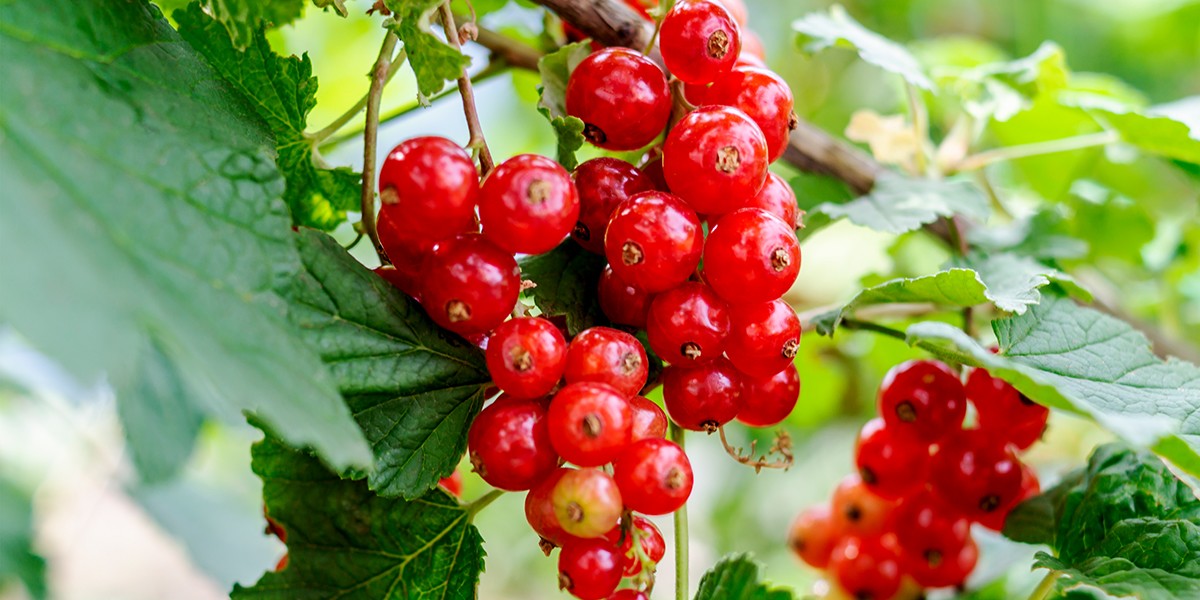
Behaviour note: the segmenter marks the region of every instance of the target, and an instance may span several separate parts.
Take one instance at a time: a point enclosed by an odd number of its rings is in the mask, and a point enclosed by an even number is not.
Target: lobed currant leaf
[[[252,470],[262,479],[265,510],[287,533],[288,567],[280,571],[265,573],[253,587],[235,586],[230,596],[236,600],[255,599],[331,598],[397,600],[467,600],[475,598],[475,588],[484,566],[482,540],[466,509],[442,489],[434,489],[410,501],[379,497],[363,481],[343,480],[311,456],[287,447],[270,434],[252,447]]]
[[[980,220],[986,219],[990,211],[988,199],[975,184],[965,179],[927,180],[889,174],[880,177],[870,193],[843,204],[823,203],[813,208],[806,217],[802,238],[808,236],[837,219],[846,218],[854,224],[887,233],[903,233],[933,222],[942,217],[949,217],[957,214]]]
[[[537,285],[526,292],[545,316],[565,316],[568,333],[572,336],[592,326],[607,324],[607,320],[600,309],[597,289],[598,281],[606,263],[604,257],[588,252],[572,240],[568,240],[546,254],[525,257],[519,262],[523,279]]]
[[[446,81],[457,80],[471,63],[470,58],[441,40],[430,31],[431,16],[441,3],[437,0],[386,0],[385,4],[394,14],[395,21],[389,26],[401,41],[406,52],[406,58],[416,77],[418,89],[418,101],[423,105],[429,105],[429,98],[443,89]]]
[[[331,238],[313,230],[301,230],[299,246],[305,269],[289,289],[290,315],[305,341],[321,354],[375,455],[375,469],[368,474],[368,487],[383,496],[419,497],[453,471],[465,452],[468,428],[483,404],[485,387],[489,381],[482,351],[436,326],[416,303],[356,261]]]
[[[746,554],[733,554],[723,558],[711,569],[704,574],[699,584],[694,600],[791,600],[795,597],[790,590],[777,588],[768,584],[760,582],[760,565],[754,561]]]
[[[287,181],[284,198],[291,210],[295,225],[331,230],[346,220],[346,210],[357,210],[360,202],[360,174],[348,168],[324,168],[312,140],[305,136],[308,114],[316,103],[317,82],[308,55],[282,57],[273,51],[262,27],[255,29],[251,41],[240,50],[218,21],[204,12],[198,4],[192,4],[186,9],[173,13],[181,35],[193,47],[200,52],[231,86],[241,92],[251,108],[269,127],[275,140],[276,162]]]
[[[799,35],[800,47],[807,52],[815,53],[831,47],[847,47],[855,50],[862,60],[899,75],[912,85],[927,90],[934,90],[934,85],[915,57],[905,48],[899,44],[865,28],[846,12],[842,6],[834,5],[827,13],[811,13],[793,22],[792,27]]]
[[[254,44],[254,40],[261,28],[265,27],[270,28],[284,26],[301,17],[307,0],[200,0],[199,7],[207,14],[211,15],[227,31],[235,49],[241,51]],[[156,4],[165,12],[172,12],[177,9],[182,9],[193,3],[192,0],[154,0]],[[314,0],[317,7],[327,4],[332,0]],[[342,0],[335,0],[339,5]]]
[[[0,589],[4,589],[5,585],[14,579],[22,583],[31,596],[39,600],[47,597],[45,574],[45,561],[33,551],[34,531],[32,497],[8,479],[0,478]]]
[[[134,458],[156,453],[179,460],[191,450],[193,437],[164,438],[152,419],[128,419],[136,411],[149,411],[167,390],[186,408],[162,413],[164,431],[193,432],[189,422],[196,411],[233,420],[249,410],[282,432],[289,443],[312,447],[336,469],[371,465],[371,452],[316,353],[302,343],[286,316],[287,306],[276,289],[302,269],[283,196],[285,184],[274,163],[272,134],[239,93],[147,3],[108,0],[77,5],[0,5],[0,53],[11,58],[0,124],[0,174],[7,192],[0,196],[0,256],[26,256],[35,251],[40,260],[0,260],[0,311],[32,345],[58,361],[73,375],[89,382],[104,374],[114,388]]]

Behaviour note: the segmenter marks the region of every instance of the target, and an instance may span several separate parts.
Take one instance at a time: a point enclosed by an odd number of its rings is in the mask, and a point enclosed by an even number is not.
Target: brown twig
[[[502,34],[478,26],[475,42],[491,51],[493,57],[501,59],[506,64],[513,67],[533,71],[537,70],[538,60],[542,57],[542,53],[536,49]]]
[[[371,73],[371,83],[367,97],[365,122],[363,138],[364,142],[364,155],[361,200],[362,222],[365,232],[371,241],[382,264],[391,264],[379,240],[376,223],[375,202],[377,138],[382,90],[387,80],[398,38],[389,30],[386,35]]]
[[[754,459],[758,440],[752,440],[749,451],[745,452],[740,448],[733,447],[727,440],[724,427],[717,427],[720,439],[726,452],[739,463],[752,467],[758,473],[764,468],[782,469],[787,470],[794,464],[794,458],[792,451],[792,444],[790,436],[782,429],[776,432],[775,440],[769,450],[764,455]],[[768,460],[771,455],[778,455],[780,459]]]
[[[480,163],[481,175],[485,176],[490,172],[494,165],[492,156],[486,142],[479,118],[470,77],[465,67],[457,81],[470,136],[468,146],[478,152]],[[456,26],[450,0],[446,0],[439,9],[444,30],[448,43],[457,50],[461,50],[460,35]]]

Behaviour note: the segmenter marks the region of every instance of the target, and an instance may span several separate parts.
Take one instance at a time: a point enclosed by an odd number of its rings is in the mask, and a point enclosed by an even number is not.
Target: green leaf
[[[428,105],[431,97],[443,89],[446,81],[457,80],[471,63],[470,58],[441,40],[430,32],[431,17],[441,3],[439,0],[386,0],[385,4],[394,13],[396,22],[390,26],[403,44],[410,65],[416,77],[418,88],[418,101],[423,105]]]
[[[1048,295],[1025,314],[993,322],[1001,353],[997,356],[958,329],[944,323],[924,322],[907,328],[908,342],[949,360],[988,369],[990,373],[1009,382],[1028,397],[1044,405],[1089,416],[1111,431],[1139,446],[1150,447],[1190,474],[1200,474],[1200,383],[1200,367],[1175,359],[1161,361],[1151,352],[1147,338],[1122,321],[1055,295]]]
[[[527,292],[545,316],[565,316],[568,333],[572,335],[590,327],[608,323],[599,307],[597,288],[600,276],[606,264],[604,257],[586,251],[572,240],[568,240],[547,254],[525,257],[520,262],[523,279],[534,282],[535,286]]]
[[[1200,593],[1200,499],[1155,456],[1117,444],[1107,444],[1094,450],[1086,468],[1073,474],[1041,496],[1014,509],[1005,528],[1005,534],[1018,540],[1051,545],[1057,556],[1039,552],[1036,566],[1061,572],[1054,585],[1060,593],[1094,597],[1094,591],[1111,596],[1143,598],[1149,600],[1197,597]]]
[[[1003,311],[1023,314],[1027,307],[1041,302],[1041,288],[1054,283],[1074,297],[1089,301],[1092,295],[1067,274],[1038,262],[1032,258],[1013,254],[1000,254],[992,255],[972,254],[963,261],[963,265],[974,270],[986,288],[985,293],[986,299]]]
[[[482,540],[466,509],[443,491],[435,489],[412,501],[383,498],[370,491],[364,482],[341,479],[310,456],[290,449],[270,435],[252,447],[252,469],[263,481],[263,495],[267,513],[286,529],[289,564],[285,570],[265,574],[253,587],[236,586],[230,596],[236,600],[259,599],[434,600],[474,600],[480,572],[484,569]]]
[[[1143,110],[1120,103],[1100,100],[1085,101],[1079,97],[1066,103],[1083,109],[1094,117],[1103,126],[1120,134],[1122,140],[1146,152],[1160,156],[1192,163],[1200,163],[1200,128],[1193,128],[1186,122],[1175,119],[1169,110],[1165,111],[1153,107]]]
[[[803,51],[815,53],[831,47],[840,47],[854,49],[862,60],[899,75],[912,85],[927,90],[934,90],[933,83],[924,72],[918,60],[903,46],[867,29],[851,17],[841,5],[833,5],[828,13],[811,13],[793,22],[792,28],[800,34],[799,38]]]
[[[134,378],[135,391],[131,394],[118,398],[117,409],[125,430],[131,457],[143,481],[156,482],[167,480],[186,464],[205,416],[204,411],[188,393],[184,376],[167,356],[160,343],[152,339],[147,339],[136,362],[139,371]]]
[[[174,14],[181,35],[208,60],[232,87],[240,91],[253,110],[267,123],[275,139],[276,161],[287,182],[284,198],[291,210],[294,224],[330,230],[346,220],[346,210],[357,210],[359,206],[361,175],[347,168],[325,169],[312,141],[306,137],[307,116],[316,103],[317,82],[308,56],[283,58],[274,52],[261,29],[256,31],[246,50],[238,50],[218,23],[194,4]]]
[[[585,123],[578,118],[567,115],[565,105],[565,90],[570,74],[578,64],[590,54],[590,42],[585,41],[566,45],[554,52],[545,55],[538,60],[538,69],[543,82],[539,87],[538,111],[550,122],[557,138],[557,160],[570,172],[579,164],[574,154],[583,146],[585,140],[583,134]]]
[[[0,477],[0,591],[12,578],[20,581],[34,598],[41,599],[46,597],[45,568],[45,561],[33,551],[33,518],[31,497],[8,480]]]
[[[288,297],[293,306],[290,315],[309,345],[320,352],[375,454],[375,469],[368,476],[369,487],[383,496],[419,497],[453,471],[466,450],[467,430],[482,406],[489,378],[481,350],[436,326],[416,303],[359,263],[329,236],[308,229],[300,233],[300,253],[307,272],[295,281]]]
[[[1001,227],[981,228],[970,229],[967,235],[971,245],[977,249],[993,253],[1010,252],[1042,260],[1052,260],[1081,258],[1088,254],[1089,244],[1073,237],[1074,226],[1054,207],[1045,207],[1039,211]]]
[[[105,375],[122,403],[154,404],[159,386],[147,377],[164,372],[163,363],[181,379],[189,406],[233,420],[250,410],[285,434],[289,443],[313,447],[334,467],[370,466],[371,453],[319,357],[303,344],[286,318],[286,305],[275,290],[302,269],[290,220],[282,200],[283,182],[271,158],[274,145],[269,131],[232,88],[146,3],[115,0],[80,3],[10,3],[0,5],[0,54],[8,58],[0,108],[0,215],[0,257],[37,256],[37,260],[0,260],[0,313],[35,346],[85,381]],[[142,447],[136,437],[134,455],[157,451],[175,456],[191,447],[190,438],[161,439],[166,447]]]
[[[989,202],[981,190],[974,184],[964,179],[932,180],[911,178],[890,174],[879,178],[871,192],[845,204],[822,203],[809,212],[806,221],[806,236],[838,218],[846,218],[855,224],[879,231],[898,234],[917,229],[940,218],[959,214],[975,219],[983,220],[989,215]]]
[[[792,600],[794,596],[790,590],[777,588],[759,581],[760,566],[746,554],[735,554],[724,557],[710,570],[703,575],[694,600]]]
[[[252,45],[257,32],[264,27],[270,28],[287,25],[301,16],[305,5],[305,0],[200,0],[196,5],[216,20],[228,34],[234,47],[240,51]],[[192,0],[154,0],[156,4],[166,12],[182,9],[193,3]],[[331,0],[316,0],[316,6],[323,6]],[[341,0],[334,0],[340,5]]]

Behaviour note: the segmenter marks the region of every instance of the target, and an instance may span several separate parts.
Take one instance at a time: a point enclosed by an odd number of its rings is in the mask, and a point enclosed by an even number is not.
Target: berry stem
[[[366,99],[366,117],[363,134],[364,154],[361,203],[362,221],[365,232],[370,239],[382,264],[386,265],[390,263],[379,239],[376,223],[375,198],[377,139],[382,91],[387,80],[392,61],[392,55],[398,41],[397,37],[390,29],[386,34],[375,63],[372,69],[371,84]]]
[[[1051,570],[1041,581],[1030,596],[1028,600],[1043,600],[1049,596],[1050,592],[1054,589],[1054,585],[1061,574],[1057,571]]]
[[[486,176],[494,166],[493,158],[487,144],[480,122],[474,96],[470,75],[465,68],[457,81],[460,94],[462,98],[464,113],[470,134],[469,147],[478,151],[481,171],[481,176]],[[443,26],[448,43],[456,50],[461,51],[461,47],[458,30],[456,26],[450,0],[446,0],[439,9]]]
[[[675,592],[676,600],[689,600],[689,552],[687,507],[686,503],[673,513],[674,533],[675,567]],[[670,437],[681,449],[685,449],[685,437],[686,431],[671,421],[670,426]]]
[[[906,334],[901,331],[888,327],[874,323],[851,318],[844,318],[841,323],[841,327],[850,330],[856,330],[869,331],[889,336],[897,339],[903,341],[907,340]]]
[[[473,520],[474,516],[485,508],[506,492],[497,488],[493,490],[468,504],[465,507],[469,520]]]

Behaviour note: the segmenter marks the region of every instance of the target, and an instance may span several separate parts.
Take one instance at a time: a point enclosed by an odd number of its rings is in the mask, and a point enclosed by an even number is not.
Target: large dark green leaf
[[[286,529],[289,563],[285,570],[266,574],[252,587],[235,586],[231,596],[238,600],[250,599],[443,600],[473,600],[484,557],[481,537],[470,521],[469,513],[444,491],[435,489],[412,501],[383,498],[370,491],[365,482],[341,479],[312,457],[289,448],[270,436],[253,447],[252,468],[263,479],[263,495],[267,513]]]
[[[317,82],[308,56],[283,58],[273,51],[261,28],[255,30],[250,45],[240,51],[226,30],[215,20],[194,4],[174,14],[181,35],[213,65],[231,86],[239,90],[252,108],[270,128],[275,140],[277,155],[276,161],[287,182],[284,198],[290,208],[295,224],[330,230],[346,220],[346,210],[358,210],[361,175],[347,168],[328,169],[315,151],[314,141],[305,136],[308,112],[316,105]]]
[[[1108,444],[1095,450],[1086,469],[1071,476],[1042,496],[1015,508],[1004,531],[1005,535],[1019,540],[1050,545],[1057,556],[1040,552],[1036,566],[1061,572],[1055,584],[1058,590],[1082,597],[1094,597],[1093,590],[1113,596],[1142,598],[1148,600],[1200,597],[1200,499],[1155,456],[1117,444]]]
[[[384,496],[418,497],[437,484],[439,479],[450,474],[465,452],[467,430],[483,403],[485,386],[489,380],[481,351],[459,338],[437,327],[416,303],[357,262],[331,238],[314,230],[301,230],[299,247],[306,272],[294,282],[289,296],[292,319],[309,345],[319,351],[375,453],[375,470],[369,474],[369,487]]]
[[[12,578],[22,583],[32,596],[39,599],[46,597],[45,572],[45,564],[43,559],[33,552],[33,516],[30,496],[6,479],[0,478],[0,591]]]
[[[371,453],[319,357],[299,339],[286,318],[286,305],[274,290],[301,270],[269,132],[239,94],[178,35],[152,6],[138,1],[100,0],[82,3],[0,3],[0,56],[5,56],[5,84],[0,86],[0,261],[0,313],[35,346],[87,381],[105,375],[116,391],[135,458],[159,451],[174,463],[192,447],[187,418],[169,426],[178,437],[159,436],[153,419],[128,415],[206,413],[239,420],[243,411],[255,412],[295,444],[314,447],[331,465],[367,467]]]
[[[1009,382],[1033,400],[1046,405],[1087,415],[1132,443],[1152,448],[1191,474],[1200,474],[1200,367],[1175,359],[1162,361],[1153,354],[1145,337],[1126,323],[1062,297],[1048,295],[1025,314],[993,322],[1001,354],[994,354],[958,329],[943,323],[927,322],[911,326],[907,331],[909,342],[954,361],[987,368],[989,372]]]

